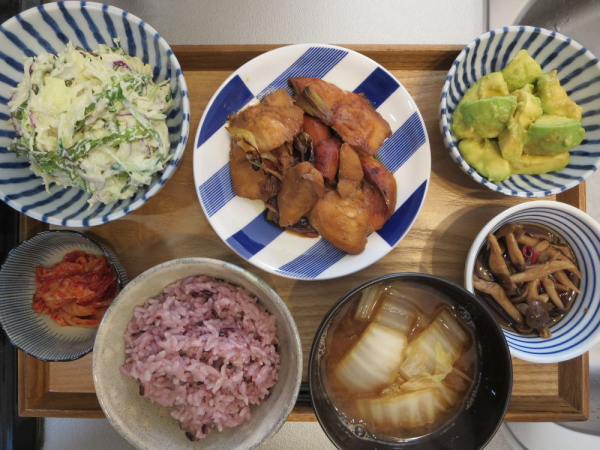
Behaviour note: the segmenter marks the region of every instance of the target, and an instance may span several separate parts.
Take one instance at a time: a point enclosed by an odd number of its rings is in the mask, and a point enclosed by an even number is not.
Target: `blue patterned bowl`
[[[543,197],[556,194],[576,186],[589,177],[600,165],[600,84],[600,65],[597,58],[584,47],[571,39],[553,31],[526,26],[510,26],[488,32],[473,41],[457,57],[447,75],[442,91],[440,105],[440,126],[444,141],[453,160],[473,179],[491,189],[507,195],[523,197]],[[479,175],[462,157],[457,147],[458,142],[450,130],[452,114],[467,89],[483,75],[502,69],[522,49],[526,49],[541,66],[544,73],[558,69],[558,77],[572,100],[584,108],[582,124],[586,132],[586,138],[576,149],[572,150],[570,163],[563,170],[542,175],[514,175],[502,182],[491,182]]]
[[[11,342],[21,350],[40,360],[47,361],[70,361],[80,358],[92,350],[97,329],[89,328],[60,326],[47,315],[39,314],[32,309],[32,300],[36,289],[35,282],[37,265],[50,267],[61,261],[65,254],[74,250],[82,250],[89,253],[106,256],[116,272],[120,290],[128,281],[127,275],[117,258],[112,252],[101,244],[78,232],[53,230],[40,233],[23,242],[10,252],[0,271],[0,322]]]
[[[553,336],[547,340],[533,335],[525,336],[508,329],[503,330],[512,355],[524,360],[539,363],[554,363],[574,358],[583,354],[600,341],[600,225],[586,213],[570,205],[553,201],[532,201],[512,207],[492,219],[479,233],[472,245],[467,258],[464,282],[467,290],[474,292],[472,279],[477,255],[487,239],[487,234],[495,231],[506,223],[521,222],[542,225],[555,231],[564,238],[574,251],[582,277],[579,284],[582,294],[577,295],[571,308],[564,318],[549,328]]]
[[[354,51],[334,46],[301,44],[284,47],[266,53],[252,60],[233,73],[216,92],[206,108],[197,132],[194,156],[194,176],[200,202],[211,225],[224,242],[239,255],[263,270],[282,276],[295,279],[328,279],[340,277],[360,270],[372,264],[390,252],[411,227],[424,201],[430,175],[430,149],[425,126],[417,107],[405,88],[387,71],[372,60]],[[229,167],[230,137],[224,127],[228,116],[279,88],[288,88],[288,78],[296,76],[321,78],[346,90],[363,93],[390,125],[393,133],[378,151],[377,158],[395,177],[398,189],[395,211],[383,228],[369,236],[366,248],[361,254],[352,256],[334,247],[322,238],[310,239],[286,232],[264,219],[264,203],[238,197],[234,194]]]
[[[183,154],[189,131],[190,110],[186,84],[178,62],[168,44],[155,30],[140,19],[117,8],[97,3],[68,1],[49,4],[30,9],[10,19],[0,26],[0,38],[3,43],[0,52],[0,199],[15,209],[33,218],[53,224],[72,227],[93,226],[114,220],[138,208],[159,191],[174,172]],[[17,158],[13,152],[7,150],[15,134],[9,119],[9,109],[7,104],[14,89],[23,77],[23,59],[43,53],[58,53],[69,41],[88,50],[97,49],[99,44],[111,44],[114,38],[120,38],[120,44],[128,54],[139,57],[154,68],[154,80],[159,81],[169,77],[174,100],[174,106],[167,118],[172,156],[170,163],[154,180],[152,184],[140,190],[131,198],[107,205],[99,203],[89,208],[85,192],[76,188],[64,188],[54,185],[46,192],[41,179],[32,173],[28,160],[24,157]]]

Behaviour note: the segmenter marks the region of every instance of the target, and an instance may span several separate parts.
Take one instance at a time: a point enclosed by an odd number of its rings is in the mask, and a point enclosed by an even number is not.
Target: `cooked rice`
[[[182,279],[166,287],[163,293],[146,301],[145,306],[137,307],[125,333],[126,347],[126,362],[121,368],[122,373],[140,381],[140,394],[161,405],[175,408],[171,413],[191,441],[206,437],[213,427],[220,431],[237,426],[251,419],[250,405],[257,405],[268,396],[278,377],[279,357],[277,346],[275,317],[271,315],[244,289],[206,276],[196,276]]]

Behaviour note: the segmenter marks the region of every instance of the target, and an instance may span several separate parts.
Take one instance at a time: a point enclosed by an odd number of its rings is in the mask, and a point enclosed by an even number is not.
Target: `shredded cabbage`
[[[122,48],[101,45],[97,51],[89,52],[68,42],[65,49],[57,55],[47,53],[26,60],[24,78],[8,103],[17,136],[9,149],[29,158],[33,172],[42,177],[47,189],[52,182],[62,186],[74,186],[84,190],[90,195],[88,202],[92,205],[98,202],[111,203],[133,196],[139,188],[152,182],[153,175],[162,170],[171,157],[166,115],[172,104],[172,95],[168,79],[157,84],[152,81],[152,68],[138,58],[127,55]]]

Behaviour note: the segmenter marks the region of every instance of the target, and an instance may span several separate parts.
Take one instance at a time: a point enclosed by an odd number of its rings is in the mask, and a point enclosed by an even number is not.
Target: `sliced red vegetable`
[[[113,64],[119,66],[123,67],[128,70],[131,71],[133,71],[129,65],[128,66],[125,62],[118,60],[120,61],[114,61]]]
[[[533,246],[529,245],[526,245],[522,247],[522,252],[524,257],[527,258],[532,258],[534,255]]]
[[[534,253],[531,259],[531,263],[535,265],[541,253],[540,251]]]

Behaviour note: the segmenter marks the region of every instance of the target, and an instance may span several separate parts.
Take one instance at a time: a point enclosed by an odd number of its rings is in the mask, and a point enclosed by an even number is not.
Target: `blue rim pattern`
[[[116,7],[90,2],[67,1],[32,8],[0,25],[0,36],[5,38],[5,45],[0,52],[0,199],[15,209],[36,219],[53,224],[74,227],[98,225],[119,218],[143,205],[148,199],[157,193],[172,175],[182,157],[189,132],[190,110],[186,84],[179,63],[167,43],[153,28],[140,19]],[[112,45],[114,37],[120,38],[120,44],[130,55],[137,56],[154,67],[154,81],[170,78],[173,93],[174,105],[167,118],[172,160],[150,185],[142,189],[132,198],[108,205],[97,204],[90,208],[85,193],[77,188],[50,187],[48,192],[44,189],[40,178],[32,176],[27,158],[19,158],[7,149],[14,136],[13,128],[5,121],[9,119],[8,103],[12,90],[22,78],[23,65],[17,62],[24,58],[45,52],[57,53],[69,41],[91,51],[100,44]]]
[[[10,340],[16,347],[38,359],[46,361],[69,361],[77,359],[90,352],[93,348],[96,330],[77,327],[62,327],[52,322],[49,316],[36,313],[31,307],[35,286],[36,267],[40,264],[44,265],[57,263],[68,251],[76,249],[104,254],[117,273],[120,290],[128,283],[127,274],[114,253],[103,245],[78,232],[53,230],[40,233],[24,241],[9,253],[0,271],[0,322]]]
[[[287,84],[288,77],[299,76],[325,78],[340,65],[347,64],[349,58],[367,58],[354,52],[338,47],[320,45],[289,46],[279,50],[302,48],[281,72],[270,73],[271,80],[265,80],[264,85],[253,86],[254,80],[247,81],[239,72],[243,72],[244,66],[226,81],[216,93],[205,111],[197,134],[195,154],[195,175],[198,195],[207,217],[221,238],[239,255],[262,268],[283,276],[299,279],[324,279],[342,275],[327,275],[327,271],[349,255],[334,247],[322,238],[302,241],[311,241],[307,248],[275,266],[267,266],[259,260],[267,252],[272,252],[288,234],[264,219],[263,206],[248,216],[248,220],[226,232],[215,225],[215,219],[227,210],[234,211],[239,199],[234,194],[227,157],[212,170],[200,173],[196,161],[203,152],[220,153],[227,155],[229,140],[224,128],[228,116],[244,107],[248,103],[259,99],[279,88],[286,88],[292,93]],[[409,115],[398,124],[390,138],[384,142],[377,155],[380,162],[398,178],[409,161],[413,163],[419,158],[426,158],[429,167],[429,150],[425,127],[415,106]],[[407,232],[416,217],[424,200],[429,179],[428,175],[409,187],[410,191],[400,193],[404,198],[396,206],[396,211],[383,228],[370,236],[383,249],[380,257],[391,250]],[[392,96],[406,94],[398,81],[381,67],[369,60],[373,68],[360,78],[352,79],[353,87],[346,88],[365,95],[380,113]],[[352,272],[366,266],[357,265]],[[211,143],[218,141],[219,145]]]
[[[507,195],[523,197],[545,197],[563,192],[579,184],[592,174],[600,165],[600,96],[596,94],[600,89],[600,64],[595,56],[584,47],[571,39],[556,32],[527,26],[511,26],[491,31],[477,38],[460,53],[448,73],[442,91],[440,103],[440,128],[447,148],[453,160],[458,163],[462,170],[478,182],[493,190]],[[514,175],[500,183],[491,182],[479,175],[462,157],[457,147],[458,142],[450,131],[451,116],[463,95],[470,86],[485,74],[502,69],[521,49],[527,49],[540,65],[545,72],[557,70],[560,81],[572,99],[584,108],[582,124],[586,130],[586,139],[571,154],[570,164],[563,170],[542,175]]]

